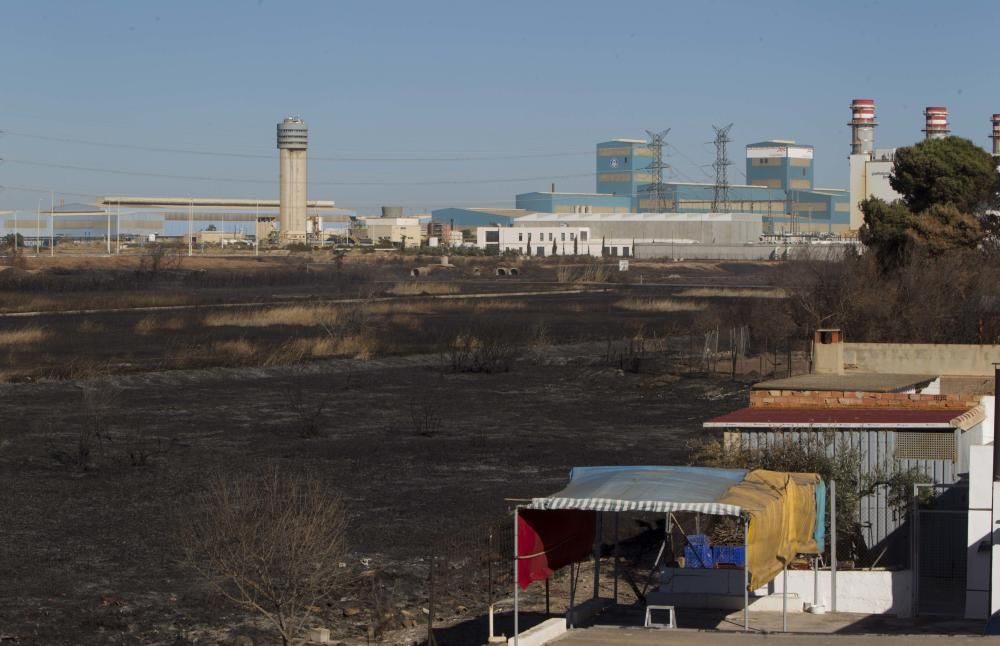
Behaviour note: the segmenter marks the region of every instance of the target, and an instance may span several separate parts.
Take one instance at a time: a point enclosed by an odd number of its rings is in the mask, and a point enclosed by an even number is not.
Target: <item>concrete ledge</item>
[[[571,608],[566,614],[566,623],[574,628],[588,623],[605,609],[615,604],[615,600],[608,598],[592,598]]]
[[[756,598],[751,598],[750,609],[754,611],[777,612],[781,612],[783,603],[783,593],[776,593],[764,597]],[[789,592],[787,596],[787,613],[801,613],[803,610],[803,605],[797,593]]]
[[[540,646],[564,634],[567,630],[566,618],[551,618],[519,634],[516,639],[518,646]],[[515,642],[515,637],[511,637],[507,641],[508,646],[514,646]]]

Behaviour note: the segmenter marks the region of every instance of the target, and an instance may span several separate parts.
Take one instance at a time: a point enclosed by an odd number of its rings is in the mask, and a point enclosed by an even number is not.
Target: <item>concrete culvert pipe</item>
[[[410,273],[412,277],[426,276],[431,273],[431,267],[416,267],[412,269]]]
[[[507,268],[503,267],[497,267],[496,270],[496,275],[499,276],[507,276],[508,272]]]
[[[482,272],[481,268],[479,267],[474,267],[472,270],[472,274],[475,276],[480,276]]]
[[[519,270],[515,267],[513,267],[508,270],[510,276],[518,276],[519,274]]]

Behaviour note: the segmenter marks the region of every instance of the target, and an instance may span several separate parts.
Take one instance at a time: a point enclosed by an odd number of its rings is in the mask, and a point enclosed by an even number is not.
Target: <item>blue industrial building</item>
[[[596,193],[531,192],[517,195],[515,201],[516,209],[440,209],[432,213],[435,222],[450,222],[456,226],[509,225],[520,215],[531,213],[577,214],[598,213],[680,212],[707,213],[712,211],[715,198],[715,184],[690,182],[664,182],[659,204],[651,195],[652,174],[649,169],[654,154],[645,140],[617,139],[596,144]],[[728,200],[714,209],[720,211],[762,214],[767,233],[796,232],[843,233],[849,229],[849,195],[847,190],[814,188],[813,147],[788,140],[770,140],[747,145],[746,150],[746,184],[729,185]]]

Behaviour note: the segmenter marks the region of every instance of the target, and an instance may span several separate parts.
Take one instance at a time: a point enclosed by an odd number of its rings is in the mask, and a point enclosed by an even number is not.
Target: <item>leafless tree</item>
[[[347,516],[340,497],[330,492],[317,477],[284,474],[273,467],[263,475],[216,475],[193,506],[184,508],[180,523],[180,540],[187,560],[196,571],[209,579],[227,599],[266,618],[278,631],[285,646],[305,642],[301,636],[321,603],[339,592],[349,573],[345,565]]]

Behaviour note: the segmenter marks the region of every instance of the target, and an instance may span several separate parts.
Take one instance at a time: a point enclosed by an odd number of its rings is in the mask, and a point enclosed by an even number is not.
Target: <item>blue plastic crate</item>
[[[700,534],[687,536],[687,543],[684,548],[685,568],[700,569],[706,568],[710,569],[714,567],[713,553],[707,536]]]
[[[712,550],[713,560],[716,565],[723,564],[742,568],[745,567],[745,546],[712,546]]]

